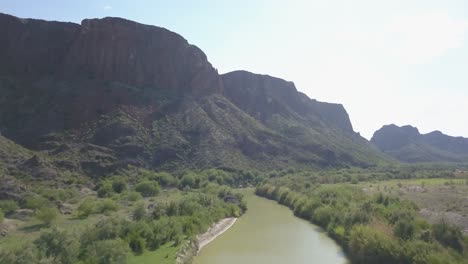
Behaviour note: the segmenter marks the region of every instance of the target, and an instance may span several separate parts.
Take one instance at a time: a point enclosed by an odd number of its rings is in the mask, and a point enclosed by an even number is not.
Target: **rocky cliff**
[[[236,71],[222,75],[225,88],[225,95],[240,108],[247,112],[259,120],[265,121],[276,114],[281,115],[286,118],[296,117],[308,119],[312,125],[319,125],[320,122],[343,129],[346,132],[352,133],[353,129],[347,113],[343,106],[339,104],[324,103],[311,99],[302,93],[298,92],[293,82],[286,81],[279,78],[266,75],[255,74],[244,71]]]
[[[435,131],[427,134],[421,134],[417,128],[410,126],[405,126],[399,127],[395,125],[386,125],[374,133],[371,142],[383,151],[401,161],[406,162],[464,162],[468,161],[468,139],[461,137],[453,137],[446,135],[439,131]]]
[[[34,77],[39,78],[45,75],[53,75],[61,79],[80,78],[87,78],[119,82],[136,87],[150,86],[156,89],[178,90],[195,94],[222,93],[222,82],[217,72],[208,61],[206,55],[197,47],[189,44],[183,37],[163,28],[145,25],[119,18],[89,19],[82,21],[81,25],[59,22],[52,22],[30,19],[22,19],[0,13],[0,75],[11,74],[23,77]]]

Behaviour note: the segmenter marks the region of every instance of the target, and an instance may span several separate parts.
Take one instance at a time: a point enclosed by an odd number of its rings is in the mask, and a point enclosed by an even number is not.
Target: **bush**
[[[79,250],[79,245],[72,235],[69,234],[64,231],[55,228],[45,232],[34,242],[40,252],[48,258],[52,258],[60,263],[65,264],[69,264],[76,263]]]
[[[180,188],[184,188],[188,187],[191,188],[195,188],[195,178],[194,173],[186,173],[182,178],[179,185]]]
[[[146,214],[146,208],[144,202],[139,202],[135,207],[133,211],[133,219],[138,221],[144,218]]]
[[[96,203],[93,199],[89,198],[87,199],[86,199],[81,203],[77,209],[79,216],[85,218],[92,214],[96,211],[97,204]]]
[[[0,223],[3,222],[4,218],[4,214],[2,210],[0,208]]]
[[[402,254],[401,249],[397,243],[379,232],[368,227],[362,226],[354,226],[350,233],[349,246],[351,257],[356,263],[379,263],[383,264],[404,263],[401,259]]]
[[[96,241],[90,244],[86,247],[86,251],[83,259],[84,263],[112,264],[117,263],[127,263],[127,256],[130,250],[127,243],[120,239],[116,239],[114,240],[108,240]]]
[[[460,252],[464,251],[463,250],[463,237],[461,232],[459,228],[450,225],[444,222],[439,224],[434,224],[432,229],[434,237],[438,241],[443,245],[451,247]]]
[[[112,189],[117,193],[121,193],[127,189],[127,184],[126,180],[122,177],[114,177],[112,181]]]
[[[159,185],[157,182],[151,181],[142,181],[136,185],[135,190],[140,193],[141,193],[141,195],[145,197],[149,197],[156,196],[159,192]]]
[[[155,173],[153,177],[151,177],[151,180],[155,180],[155,181],[159,182],[160,186],[177,186],[178,182],[178,181],[172,174],[165,172],[158,172],[160,173]]]
[[[394,229],[394,235],[402,239],[409,239],[413,238],[415,231],[415,224],[411,221],[404,220],[400,220],[395,224]]]
[[[142,196],[139,192],[133,191],[126,191],[123,195],[123,197],[122,198],[127,201],[134,202],[138,201],[144,198]]]
[[[100,201],[97,206],[97,211],[100,213],[107,213],[115,211],[117,211],[119,207],[117,203],[114,201],[110,199],[105,199],[101,201]]]
[[[38,259],[37,249],[35,246],[31,245],[27,245],[26,247],[17,247],[13,249],[8,249],[0,248],[0,263],[17,264],[21,264],[38,263]]]
[[[129,240],[129,246],[132,251],[137,255],[141,255],[143,253],[146,246],[146,240],[136,234],[131,234]]]
[[[37,210],[43,207],[47,207],[49,205],[49,201],[45,198],[41,196],[37,195],[33,195],[35,196],[30,196],[26,197],[25,202],[25,207],[29,209]]]
[[[43,222],[45,225],[50,226],[57,218],[59,214],[58,210],[54,207],[43,207],[39,209],[36,214],[36,218]]]
[[[102,182],[98,188],[98,189],[97,193],[99,197],[104,198],[110,197],[113,195],[114,191],[112,184],[112,183],[105,181],[107,182]]]
[[[0,209],[7,215],[12,213],[16,210],[20,208],[16,202],[17,201],[9,200],[1,200],[0,203]]]

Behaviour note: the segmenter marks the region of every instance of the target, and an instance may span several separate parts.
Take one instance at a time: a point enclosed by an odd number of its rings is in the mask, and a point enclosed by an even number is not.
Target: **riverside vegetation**
[[[207,230],[211,224],[227,217],[239,217],[247,209],[241,194],[234,194],[226,184],[235,184],[241,179],[235,177],[230,173],[215,169],[200,171],[186,171],[176,176],[165,172],[157,172],[133,168],[122,172],[119,176],[113,176],[98,182],[92,190],[79,183],[70,183],[68,187],[54,188],[46,186],[31,185],[34,191],[19,201],[9,200],[0,200],[0,207],[7,217],[1,225],[9,230],[7,235],[0,239],[0,263],[128,263],[142,263],[138,260],[148,254],[152,256],[152,260],[161,263],[175,263],[176,254],[183,242]],[[249,178],[254,176],[247,173],[242,177]],[[158,259],[153,257],[162,251]],[[251,184],[255,184],[253,178]]]
[[[256,194],[274,200],[291,208],[296,215],[320,226],[345,249],[352,263],[468,263],[468,240],[461,231],[460,227],[453,225],[444,219],[431,223],[420,215],[418,205],[397,191],[417,181],[435,184],[440,183],[453,183],[458,182],[459,188],[464,189],[468,183],[466,175],[458,175],[445,170],[425,170],[420,166],[418,170],[408,174],[397,168],[381,170],[388,177],[400,177],[405,174],[404,179],[398,179],[393,192],[382,186],[387,186],[396,181],[384,179],[368,181],[363,170],[342,170],[333,172],[335,183],[323,183],[323,172],[311,173],[292,173],[279,176],[275,175],[266,183],[257,187]],[[431,201],[449,212],[449,206],[443,200]],[[407,179],[413,177],[430,176],[434,177],[443,176],[451,178],[417,179]],[[362,182],[354,176],[348,176],[354,172],[362,177]],[[369,174],[379,174],[378,171],[368,171]],[[374,186],[373,191],[369,191],[369,186]]]

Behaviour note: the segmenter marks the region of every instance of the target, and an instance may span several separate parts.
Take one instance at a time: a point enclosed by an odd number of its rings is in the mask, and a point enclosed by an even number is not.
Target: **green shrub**
[[[122,177],[114,177],[112,181],[112,189],[117,193],[121,193],[127,189],[127,181]]]
[[[135,190],[140,193],[141,193],[141,195],[145,197],[149,197],[156,196],[159,192],[159,185],[157,182],[153,181],[142,181],[136,185]]]
[[[141,237],[136,234],[131,234],[129,238],[129,246],[132,251],[133,252],[137,255],[141,255],[143,253],[146,246],[146,242],[144,238]]]
[[[146,215],[146,207],[144,203],[145,202],[139,202],[135,207],[133,210],[133,219],[138,221],[139,220],[143,219]]]
[[[74,239],[72,235],[62,230],[54,228],[41,234],[41,235],[34,243],[42,254],[48,258],[52,258],[58,262],[56,263],[69,264],[77,263],[77,259],[79,250],[79,244],[76,239]]]
[[[57,219],[59,214],[58,210],[54,207],[41,207],[36,213],[36,218],[41,221],[46,225],[49,226]]]
[[[2,210],[0,208],[0,223],[3,222],[4,218],[4,214]]]
[[[106,198],[110,197],[114,194],[114,190],[111,182],[104,181],[106,182],[102,182],[98,187],[98,191],[97,192],[98,196],[102,198]]]
[[[180,189],[181,188],[187,188],[185,187],[194,188],[197,186],[195,186],[196,180],[195,182],[195,177],[194,173],[186,173],[182,178],[179,184]]]
[[[87,198],[81,203],[77,209],[79,216],[85,218],[92,214],[96,211],[97,207],[96,201],[90,198]]]
[[[114,239],[112,240],[93,241],[93,243],[86,245],[86,249],[83,255],[82,259],[84,263],[110,264],[119,263],[127,263],[127,257],[130,251],[128,244],[124,241],[120,239]]]
[[[29,209],[37,210],[43,207],[48,207],[50,203],[47,199],[43,197],[38,195],[33,195],[35,196],[30,196],[26,197],[24,206]]]
[[[434,237],[438,241],[443,245],[450,247],[460,252],[464,251],[463,250],[463,236],[459,228],[456,227],[443,222],[444,223],[434,224],[432,229]]]
[[[402,219],[402,220],[397,221],[394,227],[394,235],[402,239],[409,239],[413,238],[415,231],[415,226],[414,222],[405,220]]]
[[[368,227],[362,226],[354,226],[350,233],[349,246],[352,259],[357,263],[381,263],[383,264],[404,263],[401,258],[402,254],[401,249],[398,243],[379,232]]]
[[[36,246],[32,245],[33,244],[29,244],[23,247],[15,247],[11,249],[1,248],[0,249],[0,263],[17,264],[39,263],[38,262],[39,258]]]
[[[64,189],[48,188],[44,188],[39,191],[39,194],[44,197],[48,199],[48,200],[65,202],[78,196],[79,195],[77,190],[75,189]]]
[[[160,185],[161,186],[166,186],[164,187],[173,186],[177,186],[178,182],[178,181],[172,174],[165,172],[158,172],[160,173],[156,173],[149,179],[157,181]]]
[[[144,198],[142,196],[139,192],[133,191],[127,191],[123,193],[122,198],[124,200],[132,202],[135,202],[140,200]]]
[[[18,203],[17,205],[16,201],[10,200],[0,200],[0,209],[7,215],[12,213],[19,208]]]
[[[110,199],[104,199],[98,203],[97,207],[97,211],[100,213],[107,213],[115,211],[117,211],[119,207],[117,203],[114,201]]]

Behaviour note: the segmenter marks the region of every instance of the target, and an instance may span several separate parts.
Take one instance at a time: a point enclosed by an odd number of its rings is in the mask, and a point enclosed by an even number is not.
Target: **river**
[[[334,264],[348,263],[340,247],[316,226],[294,216],[291,210],[272,201],[254,195],[252,190],[244,190],[249,210],[237,221],[234,226],[202,249],[199,255],[194,259],[194,264],[282,264],[286,263],[293,264],[309,264],[313,263]]]

